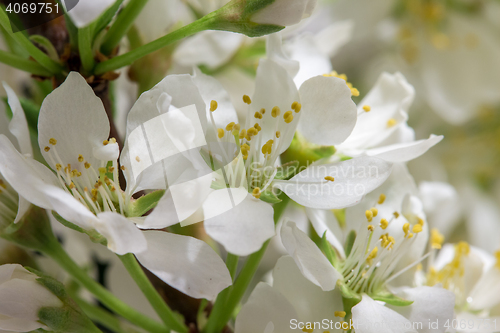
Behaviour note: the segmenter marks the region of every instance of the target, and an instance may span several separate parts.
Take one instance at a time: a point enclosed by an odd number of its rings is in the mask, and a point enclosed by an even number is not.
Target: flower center
[[[344,277],[345,284],[353,291],[357,293],[365,293],[372,294],[377,292],[382,289],[385,284],[425,258],[425,256],[400,272],[394,272],[400,260],[404,258],[411,250],[412,245],[423,230],[424,220],[416,215],[409,215],[404,217],[410,222],[405,223],[402,228],[404,233],[394,236],[384,232],[391,224],[401,216],[398,212],[394,212],[390,217],[380,218],[378,209],[385,201],[385,195],[381,194],[377,202],[370,209],[365,212],[366,219],[369,224],[367,227],[362,226],[358,232],[352,248],[346,259],[341,265],[341,271]],[[379,239],[373,242],[374,235]]]
[[[212,113],[217,110],[218,104],[215,100],[210,103],[210,114],[212,124],[216,129],[218,144],[229,143],[235,143],[239,150],[232,156],[226,156],[226,158],[236,164],[240,151],[244,165],[242,169],[245,175],[249,192],[253,194],[255,198],[260,198],[260,193],[268,187],[276,174],[276,162],[282,149],[282,138],[287,135],[289,131],[294,131],[295,127],[289,125],[294,119],[294,113],[300,113],[302,105],[296,101],[291,104],[291,110],[282,113],[278,105],[271,108],[270,116],[265,114],[267,109],[263,108],[253,114],[249,113],[247,119],[247,124],[256,123],[243,129],[240,124],[231,122],[224,128],[216,128],[215,122]],[[274,127],[272,139],[263,136],[262,129],[266,123],[271,123]],[[247,95],[243,95],[243,101],[249,105],[252,103],[251,98]],[[233,177],[235,175],[225,175],[226,179]],[[237,178],[242,178],[241,175]]]
[[[62,188],[78,200],[95,214],[102,212],[108,211],[124,213],[125,204],[126,198],[118,183],[118,165],[116,160],[112,161],[101,161],[101,165],[95,167],[88,162],[83,155],[78,154],[78,165],[72,165],[68,163],[64,163],[57,151],[57,139],[51,138],[48,145],[44,149],[48,154],[50,160],[56,169],[55,172]],[[103,146],[110,144],[116,144],[116,140],[112,138],[103,142]]]

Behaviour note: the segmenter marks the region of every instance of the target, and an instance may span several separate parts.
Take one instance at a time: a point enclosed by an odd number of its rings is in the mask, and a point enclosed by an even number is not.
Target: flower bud
[[[286,26],[293,25],[310,16],[316,4],[317,0],[232,0],[221,8],[206,16],[207,22],[207,29],[231,31],[244,34],[250,37],[257,37],[273,33],[281,30]]]
[[[44,286],[37,282],[38,276],[25,269],[20,265],[16,264],[9,264],[0,266],[0,329],[21,332],[26,332],[42,328],[46,329],[48,327],[41,323],[38,313],[42,308],[49,307],[61,308],[64,305],[62,301]]]

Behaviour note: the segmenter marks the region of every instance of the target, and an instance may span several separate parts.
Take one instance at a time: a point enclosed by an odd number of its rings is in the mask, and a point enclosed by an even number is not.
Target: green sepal
[[[414,301],[407,300],[405,299],[395,295],[386,290],[383,291],[369,296],[373,299],[378,301],[382,301],[388,304],[396,306],[407,306],[411,305]]]
[[[157,190],[143,196],[136,200],[131,202],[128,207],[127,211],[129,217],[138,217],[142,216],[149,211],[155,207],[164,194],[166,190]]]
[[[37,282],[42,285],[50,291],[62,301],[66,302],[68,298],[65,288],[63,284],[57,280],[51,277],[46,275],[39,271],[29,267],[25,267],[25,269],[38,276],[39,278],[36,279]]]
[[[66,220],[54,211],[52,213],[55,219],[66,227],[67,227],[78,232],[83,233],[88,235],[92,242],[101,244],[106,245],[107,241],[100,233],[95,230],[86,230]]]
[[[274,192],[270,190],[266,190],[262,192],[261,191],[260,197],[259,199],[265,202],[267,202],[273,204],[278,203],[282,201],[283,200],[279,199],[277,195],[273,193]]]
[[[362,300],[361,295],[360,295],[355,292],[350,288],[342,281],[338,279],[337,284],[337,285],[341,293],[343,298],[349,299],[356,303],[356,304]]]
[[[325,231],[321,239],[320,244],[320,248],[327,258],[331,264],[335,267],[338,263],[338,259],[335,251],[332,246],[328,241],[326,237],[326,235],[327,231]]]
[[[295,175],[299,167],[299,162],[297,161],[293,161],[286,163],[281,166],[277,168],[277,172],[274,178],[280,180],[287,180],[291,178],[291,177]]]
[[[348,257],[351,251],[354,244],[354,242],[356,238],[356,233],[353,229],[348,235],[346,239],[345,246],[345,251],[346,257]]]

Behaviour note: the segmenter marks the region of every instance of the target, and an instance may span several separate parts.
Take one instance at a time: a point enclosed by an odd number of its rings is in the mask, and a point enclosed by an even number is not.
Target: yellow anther
[[[389,242],[387,238],[387,234],[383,234],[385,235],[381,235],[380,238],[382,247],[386,248],[389,244]]]
[[[336,317],[342,318],[346,316],[346,312],[344,311],[335,311],[334,314],[335,318]]]
[[[84,165],[85,168],[88,169],[92,166],[91,165],[89,162],[85,162]]]
[[[399,218],[400,214],[399,213],[395,211],[394,213],[393,211],[393,214],[396,219]]]
[[[335,182],[334,181],[334,177],[330,176],[327,176],[323,178],[327,181]]]
[[[291,109],[295,109],[297,107],[298,103],[297,101],[294,101],[291,106]]]
[[[292,111],[287,111],[283,116],[284,119],[286,123],[289,123],[293,121],[293,115]]]
[[[254,117],[258,119],[262,119],[263,116],[262,115],[260,112],[255,112]]]
[[[108,145],[109,143],[109,141],[108,140],[104,140],[103,143],[103,145]]]
[[[270,140],[266,142],[267,143],[263,145],[261,150],[264,155],[269,154],[271,154],[272,150],[272,146],[274,142],[273,140]]]
[[[244,151],[248,152],[250,148],[250,147],[249,145],[245,143],[246,144],[241,145],[241,150]]]
[[[397,123],[397,122],[394,118],[390,118],[387,122],[387,127],[392,127],[396,125]]]
[[[276,106],[272,108],[272,112],[271,113],[272,117],[276,118],[277,117],[280,115],[280,108],[277,106]]]
[[[395,240],[394,237],[390,236],[387,237],[389,247],[387,248],[392,249],[395,244]]]
[[[50,151],[50,147],[46,146],[45,145],[44,150],[45,152],[49,152]]]
[[[126,170],[126,167],[122,165],[120,168],[122,171]]]
[[[243,102],[247,104],[251,104],[252,101],[251,100],[249,96],[247,95],[243,95]]]
[[[58,144],[57,143],[57,140],[53,138],[50,138],[49,140],[49,144],[54,145]]]
[[[297,102],[293,102],[291,108],[296,112],[294,113],[299,113],[301,110],[301,104]]]
[[[410,233],[408,237],[408,239],[410,239],[415,235],[412,233]]]
[[[136,156],[135,159],[137,162],[140,162],[141,160],[139,156]]]
[[[371,232],[373,232],[375,228],[373,225],[368,225],[367,229]]]
[[[99,169],[98,167],[99,174],[104,173],[106,173],[107,169],[104,167],[100,167]]]
[[[263,130],[262,129],[261,126],[257,123],[255,123],[254,126],[254,128],[258,130],[259,131]]]
[[[371,111],[371,107],[369,105],[365,105],[362,107],[365,112],[370,112]]]
[[[238,131],[240,130],[240,124],[236,124],[233,126],[233,130]]]
[[[424,220],[422,218],[418,217],[417,218],[417,223],[422,226],[424,225]]]
[[[261,194],[260,189],[261,188],[257,187],[252,190],[252,194],[255,198],[259,199]]]
[[[84,159],[82,155],[80,154],[78,157],[78,162],[80,162],[80,163],[84,161]]]
[[[313,328],[309,328],[305,327],[301,330],[305,333],[313,333],[314,331],[314,329]]]
[[[72,181],[69,186],[70,190],[71,189],[75,188],[75,185]]]
[[[384,231],[387,228],[389,223],[388,222],[386,219],[382,218],[380,222],[380,226]]]
[[[422,232],[423,229],[422,226],[423,225],[417,224],[413,226],[412,232],[414,233],[418,233]]]
[[[373,212],[370,210],[366,210],[365,213],[366,219],[367,217],[368,222],[371,222],[373,217]]]
[[[71,173],[73,177],[79,177],[81,176],[81,172],[77,171],[79,170],[73,169]]]
[[[372,261],[377,255],[378,251],[378,247],[374,247],[373,249],[367,258],[366,262],[367,261],[370,265]]]
[[[88,188],[86,187],[84,187],[83,191],[86,192],[88,192]]]
[[[213,112],[218,108],[218,104],[217,101],[213,100],[211,100],[210,105],[210,111]]]
[[[56,165],[56,170],[59,171],[62,169],[62,165],[58,163]]]
[[[108,168],[108,172],[110,173],[114,172],[115,168],[111,166]]]
[[[266,111],[265,108],[261,108],[260,112],[261,114],[265,114]]]
[[[258,130],[254,127],[252,127],[247,130],[247,135],[251,137],[252,136],[254,136],[258,134]]]
[[[242,129],[239,134],[239,137],[242,138],[246,138],[246,130],[244,129]]]
[[[116,189],[113,185],[110,189],[111,193],[112,192],[116,191]]]
[[[281,135],[280,131],[276,131],[276,138],[280,138],[280,134]]]
[[[115,138],[110,138],[109,141],[109,143],[113,144],[117,142]]]
[[[403,226],[403,230],[405,234],[405,237],[407,237],[409,233],[410,227],[410,223],[405,223]]]
[[[222,128],[218,128],[217,130],[218,138],[220,139],[224,137],[224,130]]]
[[[359,90],[355,88],[350,88],[352,96],[359,96],[360,94]]]
[[[500,250],[499,250],[495,252],[494,255],[496,259],[496,268],[500,269]]]
[[[378,209],[374,207],[373,207],[370,209],[373,214],[373,217],[376,217],[378,214]]]
[[[444,242],[444,236],[440,233],[438,229],[434,228],[431,231],[431,247],[435,249],[441,249],[442,245]]]
[[[231,131],[233,128],[235,124],[234,122],[230,122],[226,127],[226,128],[227,131]]]
[[[386,199],[386,195],[382,193],[381,195],[380,193],[379,199],[377,203],[379,204],[383,204],[384,203]]]
[[[470,247],[468,243],[463,241],[462,241],[457,244],[457,248],[456,251],[460,254],[464,255],[468,255],[470,252]]]

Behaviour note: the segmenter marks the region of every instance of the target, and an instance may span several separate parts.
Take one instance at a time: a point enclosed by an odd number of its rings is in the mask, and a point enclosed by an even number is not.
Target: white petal
[[[333,77],[316,76],[303,83],[299,91],[301,100],[303,116],[299,124],[299,131],[310,141],[316,144],[323,145],[336,145],[342,143],[349,135],[352,131],[356,123],[357,113],[356,106],[351,98],[351,92],[344,80]]]
[[[342,208],[354,205],[360,201],[364,195],[372,191],[383,183],[391,173],[392,165],[380,159],[371,157],[359,157],[350,160],[332,164],[322,165],[313,165],[287,181],[275,181],[274,186],[283,191],[293,200],[302,205],[313,208],[322,209],[333,209]],[[326,176],[331,176],[335,178],[333,182],[324,180]]]
[[[245,199],[230,209],[205,220],[204,224],[207,234],[215,240],[223,245],[226,250],[231,253],[242,256],[248,255],[259,250],[265,241],[275,235],[273,217],[274,212],[272,206],[264,202],[254,198],[251,194],[246,194]],[[208,207],[214,208],[214,203],[204,203],[204,210],[207,214],[214,215],[208,212]],[[219,193],[223,194],[228,191],[224,189],[213,192],[210,196],[215,196]]]
[[[108,8],[117,0],[81,0],[76,2],[76,6],[69,10],[68,14],[71,18],[74,24],[79,28],[85,27],[95,20]]]
[[[356,332],[359,333],[380,333],[382,327],[384,332],[391,333],[404,333],[417,332],[417,330],[413,329],[412,323],[401,315],[394,311],[375,301],[366,295],[363,294],[362,301],[352,308],[352,318]]]
[[[93,150],[93,156],[97,159],[105,162],[118,160],[119,154],[119,147],[117,143],[108,143],[106,146],[102,145],[98,147],[94,147]]]
[[[104,140],[108,139],[110,128],[107,116],[101,100],[95,95],[92,89],[78,72],[71,72],[63,83],[44,99],[40,111],[38,126],[39,135],[38,140],[44,158],[54,171],[56,169],[55,164],[59,162],[49,158],[49,153],[44,151],[44,147],[48,146],[56,149],[63,165],[71,164],[73,168],[83,167],[82,163],[78,161],[79,153],[83,156],[85,160],[95,167],[101,165],[94,156],[93,151],[94,147],[101,147]],[[56,146],[52,147],[48,141],[52,138],[57,140]]]
[[[338,290],[328,291],[324,291],[319,287],[304,277],[291,256],[283,256],[278,261],[273,271],[273,288],[279,291],[294,307],[297,312],[299,320],[306,321],[321,321],[325,319],[336,321],[340,319],[333,316],[334,311],[342,311],[343,307],[341,294]]]
[[[449,234],[455,225],[460,217],[462,208],[460,204],[457,192],[453,186],[447,183],[441,182],[420,182],[419,187],[420,197],[422,200],[427,217],[427,219],[432,226],[436,228],[445,235]]]
[[[375,85],[366,96],[358,105],[358,112],[359,114],[356,125],[351,135],[343,144],[338,147],[339,151],[343,151],[353,149],[367,149],[376,146],[397,129],[398,124],[404,123],[407,119],[407,113],[415,94],[413,87],[408,83],[402,74],[396,73],[393,75],[386,73],[382,73]],[[397,123],[395,126],[388,126],[388,121],[393,118]],[[371,110],[366,113],[362,108],[366,105],[370,106]]]
[[[26,155],[33,156],[33,152],[30,137],[27,121],[19,100],[17,96],[13,90],[6,84],[8,83],[3,82],[3,86],[7,93],[8,98],[8,102],[13,114],[12,118],[9,125],[9,129],[12,134],[16,137],[20,148],[20,152]]]
[[[235,332],[240,333],[246,333],[265,332],[267,326],[272,323],[274,330],[270,332],[283,333],[292,333],[296,330],[290,329],[290,321],[297,318],[297,314],[293,307],[284,296],[272,287],[265,283],[261,282],[255,288],[247,301],[243,306],[236,319],[235,326]]]
[[[274,61],[279,64],[286,69],[291,78],[296,76],[299,70],[299,64],[296,60],[292,60],[289,56],[284,53],[282,42],[282,37],[280,33],[274,33],[267,36],[266,41],[266,53],[268,58]]]
[[[470,306],[471,310],[476,310],[489,309],[500,303],[500,299],[494,295],[500,295],[500,269],[498,266],[494,266],[487,271],[476,284],[473,290],[471,291],[470,296],[472,299]]]
[[[18,223],[24,216],[27,212],[31,206],[31,203],[27,200],[21,196],[19,196],[18,205],[18,209],[16,217],[14,221],[14,223]]]
[[[127,253],[135,253],[145,251],[147,248],[147,243],[145,238],[141,231],[135,226],[135,224],[125,217],[117,213],[109,212],[99,213],[93,225],[97,231],[107,239],[107,245],[110,250],[120,255],[123,255]]]
[[[322,53],[330,57],[334,56],[337,51],[351,40],[352,34],[354,27],[354,22],[350,20],[346,20],[344,21],[340,21],[329,25],[325,28],[320,31],[314,36],[316,44],[320,49]]]
[[[443,136],[438,136],[431,134],[431,136],[427,139],[420,140],[409,143],[404,143],[396,144],[379,148],[372,149],[367,151],[367,155],[377,157],[385,160],[390,162],[397,163],[406,162],[416,158],[424,154],[425,152],[438,143],[443,139]]]
[[[175,50],[173,54],[173,60],[181,65],[189,67],[203,65],[209,68],[214,69],[224,64],[234,55],[241,45],[244,39],[244,35],[236,33],[224,31],[203,31],[190,38],[183,41]]]
[[[454,319],[455,293],[440,287],[430,287],[424,286],[415,288],[406,288],[398,295],[406,299],[414,302],[411,305],[402,307],[394,306],[390,307],[411,321],[415,325],[422,325],[417,332],[421,333],[442,332],[446,332],[445,323],[450,322]],[[438,322],[438,328],[436,329],[430,327],[429,323],[434,323]]]
[[[214,300],[218,293],[230,285],[231,285],[231,277],[223,261],[207,244],[200,240],[191,237],[178,235],[159,231],[145,231],[143,235],[147,238],[148,248],[145,252],[136,253],[137,258],[141,264],[169,285],[194,298],[205,298],[209,300]]]
[[[261,125],[262,129],[259,134],[260,140],[263,144],[269,140],[276,140],[277,121],[279,125],[277,130],[281,130],[281,137],[277,140],[279,153],[285,151],[291,143],[297,125],[302,113],[293,113],[294,120],[286,125],[283,119],[283,114],[290,109],[293,102],[300,102],[299,94],[294,82],[286,70],[276,62],[270,59],[261,59],[257,71],[257,75],[255,81],[255,90],[250,107],[250,118],[246,120],[246,128],[253,126],[256,122],[252,115],[264,108],[266,111],[261,121]],[[271,111],[274,106],[280,107],[281,113],[277,118],[272,118]],[[264,158],[261,153],[261,158]]]
[[[289,222],[281,227],[281,239],[288,253],[292,256],[303,275],[313,283],[325,291],[334,290],[337,280],[343,277],[331,264],[321,251],[308,236],[297,228],[294,222]]]
[[[316,4],[316,0],[276,0],[260,10],[251,17],[250,20],[256,23],[286,26],[295,24],[301,21],[302,19],[310,16]]]
[[[321,238],[326,231],[326,238],[331,245],[339,252],[341,258],[345,258],[345,254],[344,249],[342,245],[343,239],[343,234],[338,221],[335,216],[331,210],[323,210],[310,208],[306,208],[306,213],[317,234],[318,234]]]

